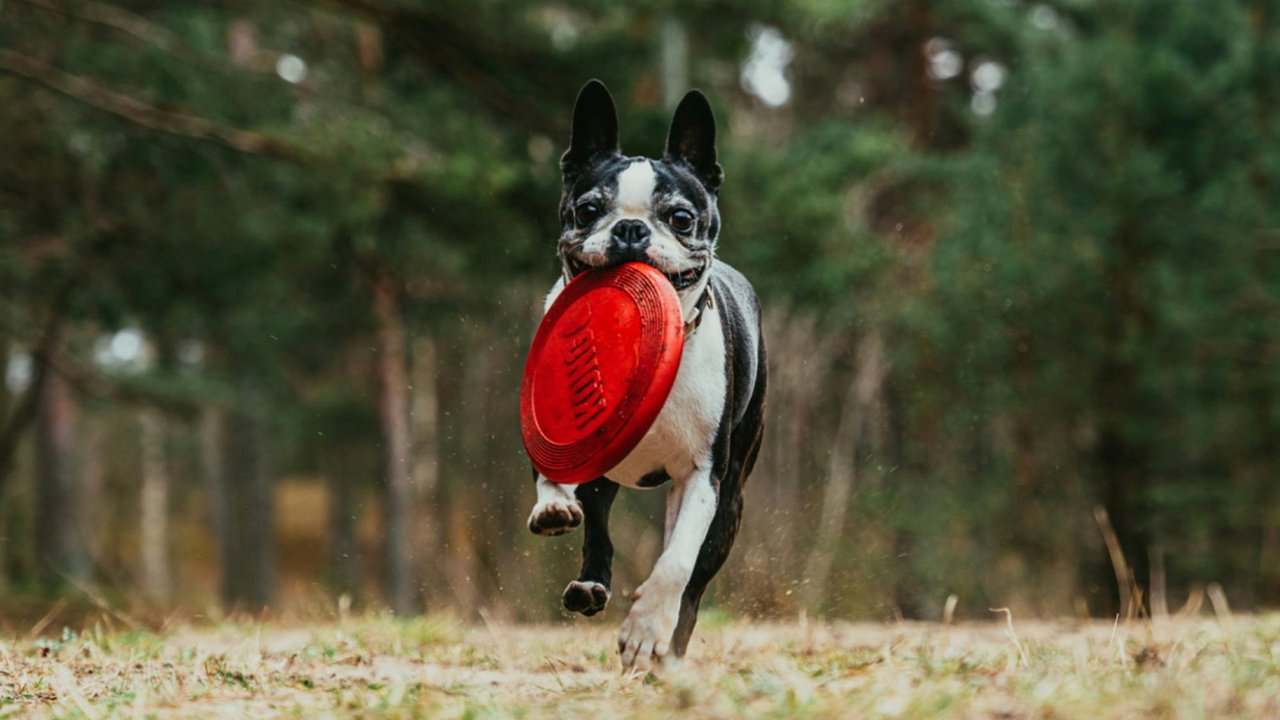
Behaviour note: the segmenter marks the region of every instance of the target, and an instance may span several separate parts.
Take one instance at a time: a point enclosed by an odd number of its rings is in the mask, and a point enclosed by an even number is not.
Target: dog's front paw
[[[610,597],[610,591],[606,586],[598,582],[590,581],[572,581],[567,586],[562,597],[563,604],[566,609],[573,612],[578,612],[586,616],[592,616],[605,609]]]
[[[661,586],[650,587],[652,579],[636,590],[634,603],[619,632],[618,645],[624,670],[648,671],[658,662],[663,660],[667,655],[679,616],[681,589]]]
[[[545,536],[553,536],[565,534],[580,525],[583,520],[583,512],[579,503],[575,500],[557,498],[537,503],[534,507],[528,520],[528,528],[535,534]]]

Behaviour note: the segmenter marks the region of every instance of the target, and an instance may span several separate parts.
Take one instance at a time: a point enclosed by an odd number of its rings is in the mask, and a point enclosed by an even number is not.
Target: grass
[[[163,632],[111,631],[101,624],[79,634],[67,629],[44,638],[14,638],[0,642],[0,715],[72,717],[303,717],[551,718],[588,716],[612,720],[679,716],[700,718],[793,717],[1125,718],[1142,716],[1180,718],[1280,717],[1280,614],[1222,619],[1178,619],[1163,623],[994,622],[979,624],[746,624],[721,620],[701,629],[683,666],[649,677],[620,675],[612,649],[613,623],[583,622],[575,626],[466,626],[440,617],[402,621],[370,616],[317,625],[249,624],[180,627]]]

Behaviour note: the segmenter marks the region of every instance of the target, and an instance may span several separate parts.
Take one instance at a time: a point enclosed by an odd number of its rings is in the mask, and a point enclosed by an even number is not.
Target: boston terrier
[[[535,472],[537,500],[527,523],[532,533],[557,536],[584,524],[583,562],[579,576],[562,594],[565,608],[590,616],[604,609],[610,597],[612,546],[608,528],[609,512],[620,485],[644,489],[670,484],[666,502],[664,548],[648,579],[635,590],[632,605],[617,638],[623,669],[646,670],[666,658],[684,656],[705,589],[727,558],[741,521],[744,487],[761,443],[766,385],[766,359],[757,297],[746,277],[714,256],[721,224],[716,201],[723,177],[715,146],[715,118],[704,94],[690,90],[676,109],[662,159],[622,155],[618,141],[618,121],[613,99],[602,83],[593,79],[582,88],[574,105],[569,149],[562,155],[563,193],[560,205],[561,235],[557,247],[563,273],[546,298],[548,308],[569,280],[585,270],[632,261],[646,262],[665,274],[680,296],[687,337],[674,387],[651,428],[629,456],[602,477],[580,485],[558,485]]]

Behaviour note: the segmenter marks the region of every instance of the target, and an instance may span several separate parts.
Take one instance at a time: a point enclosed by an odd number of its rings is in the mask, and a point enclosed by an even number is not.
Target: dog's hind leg
[[[588,616],[596,614],[604,609],[611,595],[611,569],[613,550],[608,527],[610,509],[619,487],[616,483],[602,477],[578,487],[577,497],[584,514],[584,538],[582,567],[578,578],[566,587],[562,599],[565,609]]]

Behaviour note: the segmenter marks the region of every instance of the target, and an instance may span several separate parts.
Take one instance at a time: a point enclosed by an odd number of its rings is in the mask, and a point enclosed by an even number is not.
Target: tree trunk
[[[689,87],[688,34],[681,20],[670,14],[664,14],[661,19],[659,28],[660,38],[660,57],[663,105],[669,111],[673,111]]]
[[[141,431],[140,435],[142,475],[140,498],[140,532],[143,590],[150,601],[164,605],[170,600],[171,584],[168,549],[168,512],[170,477],[166,458],[164,418],[158,410],[147,408],[139,416]]]
[[[1264,363],[1252,363],[1242,371],[1254,389],[1249,395],[1257,435],[1251,444],[1255,476],[1260,479],[1262,491],[1257,509],[1261,530],[1258,542],[1257,566],[1244,571],[1258,576],[1258,602],[1262,607],[1280,605],[1280,484],[1274,481],[1280,474],[1280,456],[1275,451],[1275,438],[1280,427],[1276,417],[1276,398],[1280,396],[1280,377]],[[1259,101],[1255,105],[1255,126],[1268,129],[1264,134],[1275,141],[1277,95],[1273,89],[1273,74],[1267,69],[1269,53],[1263,51],[1270,46],[1270,35],[1280,9],[1267,0],[1254,0],[1252,4],[1251,25],[1258,69],[1254,75]],[[1257,276],[1260,281],[1269,267],[1274,268],[1275,245],[1265,240],[1272,234],[1259,232],[1254,253]],[[1277,177],[1264,161],[1265,155],[1258,154],[1252,169],[1252,183],[1260,192],[1271,193]],[[1269,349],[1274,354],[1276,335],[1264,331],[1252,342],[1249,357],[1265,357]],[[1265,328],[1270,321],[1264,317],[1258,319],[1258,326]]]
[[[268,465],[267,428],[265,409],[252,393],[244,404],[226,413],[222,436],[222,459],[226,541],[222,558],[222,595],[227,606],[257,610],[270,604],[273,599],[276,555],[274,534],[272,485]]]
[[[1148,453],[1145,440],[1135,427],[1134,418],[1146,418],[1137,384],[1137,369],[1128,347],[1142,345],[1142,340],[1135,341],[1130,334],[1143,331],[1145,313],[1141,303],[1134,271],[1143,264],[1137,250],[1138,232],[1132,220],[1125,220],[1119,228],[1112,267],[1106,278],[1112,299],[1103,330],[1104,349],[1097,381],[1098,437],[1095,455],[1099,486],[1098,495],[1108,514],[1121,550],[1135,579],[1141,583],[1149,577],[1147,560],[1150,543],[1150,512],[1147,483]],[[1108,587],[1115,577],[1114,569],[1094,560],[1092,574],[1098,587]],[[1122,609],[1109,605],[1109,599],[1126,596],[1130,588],[1120,586],[1100,597],[1103,616],[1110,616]]]
[[[198,436],[199,468],[204,489],[210,531],[213,535],[219,566],[222,570],[220,592],[223,601],[228,604],[230,600],[227,590],[227,568],[232,566],[234,558],[229,525],[227,519],[227,495],[223,465],[222,433],[223,423],[222,413],[215,407],[209,406],[202,409],[198,424]]]
[[[357,22],[355,28],[355,42],[361,74],[363,92],[366,101],[375,100],[380,86],[385,52],[382,31],[377,25],[366,22]]]
[[[912,129],[917,148],[929,148],[936,146],[937,111],[936,86],[929,75],[928,60],[920,49],[923,42],[935,34],[931,3],[925,0],[916,0],[907,5],[907,24],[906,47],[911,49],[905,55],[911,59],[911,83],[908,102],[909,124]]]
[[[1012,514],[1006,527],[986,529],[983,533],[985,542],[996,548],[1002,548],[1001,555],[1015,557],[1017,570],[1006,569],[1013,602],[1027,588],[1046,588],[1055,567],[1053,544],[1045,537],[1046,511],[1054,507],[1054,498],[1045,499],[1050,489],[1040,487],[1038,431],[1035,397],[1036,361],[1032,354],[1030,332],[1023,326],[1014,333],[1012,349],[1013,381],[1017,399],[1011,412],[1012,428],[1012,479],[1011,498]],[[1049,597],[1029,597],[1030,602],[1043,608],[1054,601]],[[1078,583],[1072,593],[1078,598]],[[1060,492],[1056,500],[1063,502]]]
[[[357,449],[350,443],[343,443],[338,446],[322,450],[322,460],[330,487],[330,533],[329,554],[333,589],[339,593],[354,596],[360,591],[359,548],[357,538],[357,526],[358,498],[356,490],[359,467]]]
[[[104,463],[104,418],[96,417],[91,413],[83,413],[78,423],[78,452],[81,506],[81,513],[79,521],[80,534],[91,563],[106,554],[110,538],[110,512],[112,507],[106,494],[106,481]]]
[[[38,572],[41,582],[48,587],[58,587],[66,579],[85,581],[90,577],[90,564],[79,522],[81,513],[81,497],[76,462],[76,405],[70,386],[61,375],[46,366],[44,382],[40,392],[36,426],[35,549]]]
[[[868,416],[881,388],[885,372],[883,346],[879,331],[874,329],[858,344],[857,366],[848,389],[830,453],[818,535],[806,565],[805,578],[809,580],[805,605],[815,613],[821,609],[835,556],[844,532],[850,503],[857,480],[857,452]]]
[[[384,507],[384,547],[387,597],[393,611],[401,615],[410,615],[418,610],[416,581],[413,570],[413,553],[409,543],[409,523],[414,514],[413,478],[410,465],[411,449],[408,416],[408,386],[402,321],[395,283],[389,273],[381,272],[373,280],[373,303],[377,326],[378,347],[379,408],[383,445],[383,468],[386,492]]]
[[[46,375],[50,372],[40,353],[33,352],[29,355],[31,366],[31,373],[26,387],[18,398],[10,401],[12,407],[0,420],[0,495],[4,492],[15,463],[22,437],[29,425],[36,421],[41,406]],[[45,352],[54,345],[56,341],[48,341],[41,352]],[[4,368],[6,376],[8,368]]]
[[[411,536],[415,549],[423,560],[418,569],[423,579],[438,575],[441,569],[436,561],[436,552],[439,547],[438,524],[428,520],[440,517],[436,495],[439,482],[440,463],[438,361],[434,338],[428,336],[417,339],[413,344],[412,363],[412,387],[410,415],[413,448],[411,473],[416,494],[415,507],[420,508]]]
[[[11,405],[11,395],[9,389],[8,374],[10,359],[10,348],[9,343],[0,340],[0,427],[4,426],[9,418]]]

